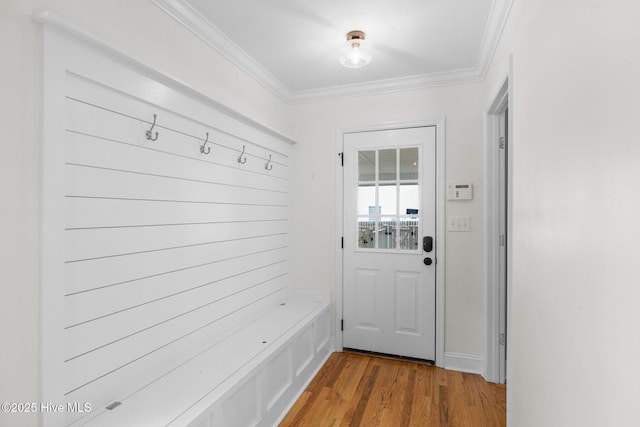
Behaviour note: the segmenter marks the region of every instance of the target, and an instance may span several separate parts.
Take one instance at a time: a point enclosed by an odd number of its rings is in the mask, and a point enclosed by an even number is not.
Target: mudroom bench
[[[106,408],[94,411],[91,415],[80,420],[76,425],[101,426],[192,426],[196,427],[233,426],[272,426],[279,422],[332,352],[329,330],[330,317],[328,295],[314,293],[295,292],[289,299],[218,344],[163,376],[153,383]]]

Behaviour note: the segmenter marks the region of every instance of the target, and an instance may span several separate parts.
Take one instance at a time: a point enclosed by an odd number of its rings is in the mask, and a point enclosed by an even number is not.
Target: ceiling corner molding
[[[480,79],[484,79],[488,70],[501,37],[514,0],[494,0],[492,4],[490,14],[486,24],[478,58],[478,67]]]
[[[424,74],[376,81],[330,87],[304,91],[298,91],[293,93],[290,98],[291,104],[298,104],[310,102],[331,100],[396,92],[415,90],[481,81],[482,77],[477,68],[470,68],[439,73]]]
[[[166,13],[216,51],[266,88],[287,103],[290,101],[291,91],[286,87],[274,76],[237,45],[222,32],[183,0],[148,0]]]

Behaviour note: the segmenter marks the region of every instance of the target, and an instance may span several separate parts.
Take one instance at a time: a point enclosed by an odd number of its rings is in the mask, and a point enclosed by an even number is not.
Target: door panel
[[[435,236],[435,126],[345,134],[344,139],[344,258],[343,314],[344,322],[343,347],[435,360],[435,279],[436,263],[428,266],[423,263],[423,257],[432,255],[423,252],[421,241],[423,236]]]
[[[411,333],[415,334],[419,333],[420,317],[420,310],[419,306],[420,298],[420,277],[419,273],[396,272],[396,284],[395,305],[396,321],[395,330],[399,333]]]
[[[358,270],[356,273],[356,308],[357,312],[356,321],[357,327],[376,328],[377,324],[376,319],[376,285],[378,272],[371,270]]]

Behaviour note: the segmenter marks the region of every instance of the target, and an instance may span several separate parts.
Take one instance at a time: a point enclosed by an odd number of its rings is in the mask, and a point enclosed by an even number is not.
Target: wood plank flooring
[[[506,425],[506,386],[488,383],[481,376],[445,370],[428,365],[351,353],[334,353],[306,389],[282,422],[280,427],[323,427],[354,426],[371,427],[439,426],[464,427],[501,427]]]

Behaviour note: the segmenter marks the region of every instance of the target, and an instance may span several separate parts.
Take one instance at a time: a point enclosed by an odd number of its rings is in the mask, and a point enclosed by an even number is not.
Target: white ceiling
[[[291,103],[465,82],[483,78],[501,31],[512,0],[262,0],[151,0],[211,46],[287,102]],[[347,31],[364,30],[374,56],[371,64],[359,69],[344,68],[337,60]]]

